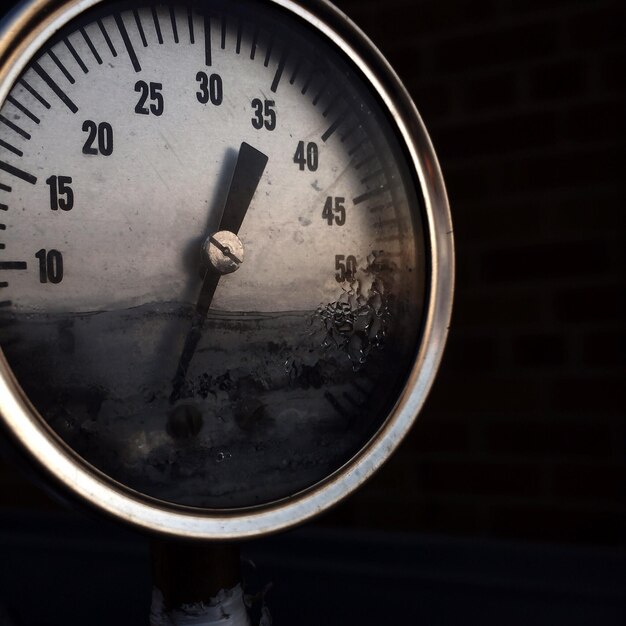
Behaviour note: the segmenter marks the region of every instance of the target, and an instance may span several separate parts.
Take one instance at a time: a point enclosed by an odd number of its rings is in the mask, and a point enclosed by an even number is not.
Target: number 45
[[[329,196],[326,200],[322,214],[322,218],[326,220],[328,225],[331,226],[335,224],[338,226],[342,226],[346,223],[345,197],[336,197],[334,198]]]

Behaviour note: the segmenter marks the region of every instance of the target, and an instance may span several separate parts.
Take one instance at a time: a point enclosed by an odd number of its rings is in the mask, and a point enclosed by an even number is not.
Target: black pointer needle
[[[221,219],[218,231],[229,231],[237,235],[259,183],[267,163],[268,157],[245,142],[241,145]],[[173,381],[173,389],[169,400],[173,405],[179,398],[188,368],[201,336],[202,328],[210,307],[213,297],[221,275],[210,267],[205,274],[193,317],[191,327],[186,337],[176,374]]]

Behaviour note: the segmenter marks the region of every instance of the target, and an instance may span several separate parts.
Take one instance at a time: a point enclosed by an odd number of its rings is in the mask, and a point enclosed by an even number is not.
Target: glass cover
[[[338,48],[299,17],[268,3],[204,2],[200,4],[103,4],[72,22],[39,52],[13,87],[0,112],[0,238],[0,343],[16,378],[44,420],[85,461],[128,488],[171,503],[215,509],[253,506],[284,498],[318,483],[350,460],[382,426],[400,392],[416,355],[425,298],[426,247],[418,193],[389,114],[383,109],[371,87]]]

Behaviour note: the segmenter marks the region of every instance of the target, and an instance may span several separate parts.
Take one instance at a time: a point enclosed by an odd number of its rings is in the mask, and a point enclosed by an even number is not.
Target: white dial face
[[[251,506],[285,497],[318,483],[349,460],[380,427],[401,388],[416,349],[424,297],[425,242],[414,184],[390,121],[360,75],[312,28],[266,3],[207,3],[101,8],[70,24],[33,59],[2,105],[0,123],[0,204],[4,207],[0,271],[7,328],[3,332],[3,349],[19,381],[45,420],[79,454],[110,477],[143,494],[179,504],[215,508]],[[208,240],[237,270],[227,274],[207,258]],[[210,238],[218,231],[227,231],[225,239]]]

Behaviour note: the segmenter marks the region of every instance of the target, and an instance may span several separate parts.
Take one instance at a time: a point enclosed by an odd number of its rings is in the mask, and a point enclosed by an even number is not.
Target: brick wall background
[[[455,224],[458,275],[453,326],[442,370],[424,412],[399,452],[367,486],[316,523],[322,524],[552,541],[616,544],[626,541],[626,425],[624,402],[626,340],[624,294],[625,185],[620,152],[623,144],[625,108],[624,3],[590,0],[337,0],[337,4],[368,33],[406,82],[430,132],[446,178]],[[52,507],[40,493],[6,465],[0,467],[0,501],[3,506]]]
[[[447,182],[455,229],[458,274],[453,325],[441,373],[421,418],[399,452],[370,484],[321,521],[327,523],[528,539],[616,544],[626,540],[625,299],[625,190],[622,152],[625,122],[625,5],[621,2],[561,0],[337,0],[337,4],[368,33],[405,81],[429,130]]]

